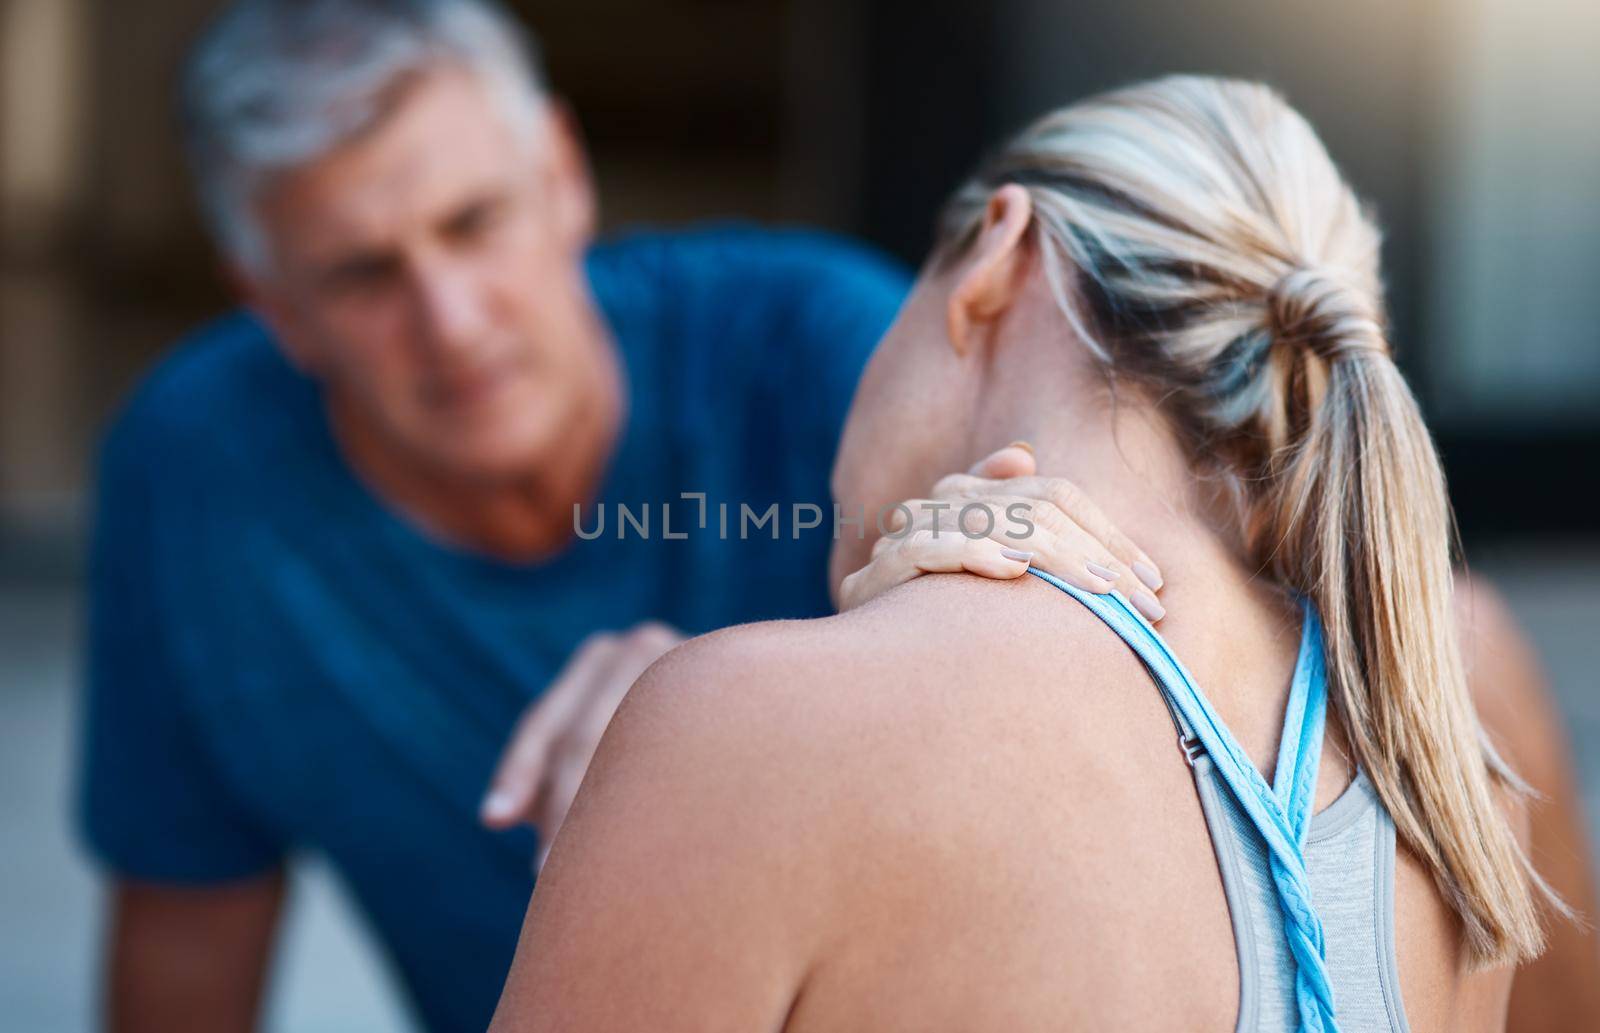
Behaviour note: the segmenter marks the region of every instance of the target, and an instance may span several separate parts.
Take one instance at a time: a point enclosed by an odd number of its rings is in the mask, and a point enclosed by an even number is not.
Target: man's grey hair
[[[205,216],[223,251],[246,271],[263,272],[269,255],[250,207],[254,193],[270,175],[307,163],[375,125],[387,113],[400,82],[430,67],[451,62],[475,72],[519,130],[533,131],[543,110],[543,84],[534,43],[512,17],[489,0],[236,0],[218,16],[195,44],[182,77],[180,105],[185,143]]]

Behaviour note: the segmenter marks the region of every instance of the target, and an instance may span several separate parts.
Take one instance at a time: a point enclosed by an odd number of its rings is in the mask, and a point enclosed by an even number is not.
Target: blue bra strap
[[[1296,987],[1301,1033],[1336,1033],[1332,992],[1328,980],[1322,924],[1313,907],[1303,850],[1312,812],[1326,716],[1326,681],[1320,620],[1309,600],[1305,601],[1302,636],[1272,786],[1268,785],[1191,677],[1154,629],[1119,593],[1100,595],[1084,592],[1038,569],[1029,572],[1077,599],[1125,641],[1157,683],[1180,731],[1180,740],[1191,763],[1202,749],[1268,847],[1272,873],[1290,950],[1296,964]]]

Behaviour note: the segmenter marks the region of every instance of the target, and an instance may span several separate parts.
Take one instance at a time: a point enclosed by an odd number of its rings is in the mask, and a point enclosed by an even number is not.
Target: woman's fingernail
[[[1086,569],[1090,574],[1103,580],[1114,581],[1117,576],[1115,571],[1107,567],[1092,561],[1088,561],[1085,565]]]
[[[483,818],[492,820],[510,817],[514,812],[514,801],[510,793],[499,789],[494,789],[486,796],[481,805],[480,813]]]
[[[1027,452],[1031,455],[1035,454],[1033,446],[1029,442],[1022,440],[1018,440],[1010,443],[1006,448],[1018,448]]]
[[[1002,548],[1001,555],[1006,558],[1023,562],[1030,562],[1034,554],[1032,551],[1025,551],[1008,548]]]
[[[1133,594],[1131,601],[1138,610],[1149,620],[1153,622],[1161,620],[1165,615],[1164,607],[1148,591],[1140,590]]]
[[[1148,563],[1141,561],[1137,561],[1132,564],[1132,569],[1136,576],[1148,587],[1153,591],[1162,588],[1163,580],[1158,571]]]

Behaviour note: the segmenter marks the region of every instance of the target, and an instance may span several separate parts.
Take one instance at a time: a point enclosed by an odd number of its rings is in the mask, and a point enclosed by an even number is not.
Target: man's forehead
[[[343,250],[364,241],[385,239],[416,224],[448,216],[450,212],[487,194],[500,192],[519,182],[529,184],[528,167],[536,149],[528,131],[514,125],[477,77],[452,69],[417,76],[394,101],[391,110],[369,130],[306,165],[279,174],[257,194],[257,210],[268,233],[297,252]]]

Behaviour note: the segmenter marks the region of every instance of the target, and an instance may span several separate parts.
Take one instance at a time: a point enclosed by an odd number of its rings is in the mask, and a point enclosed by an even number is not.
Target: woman
[[[733,628],[676,649],[641,678],[613,722],[535,895],[495,1028],[700,1030],[1332,1029],[1500,1030],[1515,965],[1540,952],[1542,885],[1525,860],[1527,821],[1511,775],[1487,747],[1469,697],[1452,609],[1447,506],[1435,454],[1383,336],[1375,233],[1309,127],[1264,87],[1177,77],[1097,97],[1046,117],[1005,148],[947,207],[936,253],[859,386],[834,476],[838,501],[874,510],[1004,439],[1034,442],[1040,470],[1078,483],[1161,565],[1164,642],[1119,597],[1095,597],[1042,579],[919,578],[837,618]]]

